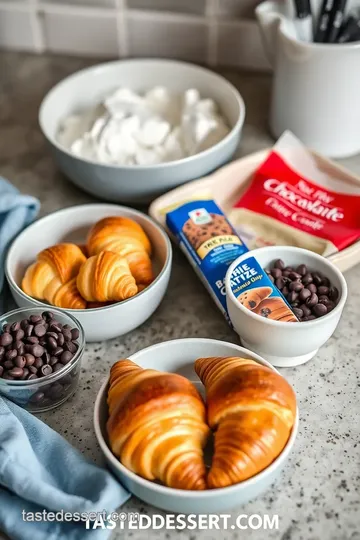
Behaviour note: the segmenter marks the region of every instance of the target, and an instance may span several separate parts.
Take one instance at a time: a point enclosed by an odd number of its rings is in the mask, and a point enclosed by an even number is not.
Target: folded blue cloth
[[[22,195],[17,189],[0,176],[0,315],[9,310],[6,300],[7,291],[4,291],[4,264],[7,250],[14,238],[27,226],[34,220],[38,213],[40,206],[39,201],[33,197],[26,195]]]
[[[71,522],[23,521],[22,512],[41,512],[45,509],[55,512],[104,512],[111,513],[128,500],[130,495],[113,477],[109,472],[89,462],[62,437],[39,419],[10,401],[0,397],[0,528],[13,540],[83,540],[88,538],[91,540],[107,538],[112,531],[100,527],[95,529],[85,529],[85,521]]]

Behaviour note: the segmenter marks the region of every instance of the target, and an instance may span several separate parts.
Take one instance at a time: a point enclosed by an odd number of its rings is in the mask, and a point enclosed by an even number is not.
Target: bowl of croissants
[[[19,307],[53,306],[71,313],[81,322],[88,342],[110,339],[124,334],[136,328],[148,319],[158,307],[166,291],[171,273],[172,251],[171,244],[165,232],[153,220],[143,213],[130,208],[107,204],[89,204],[63,209],[34,222],[16,238],[8,253],[5,265],[5,273],[14,299]]]
[[[215,513],[238,506],[257,496],[269,487],[280,473],[293,446],[298,428],[298,413],[295,394],[289,383],[265,360],[241,346],[216,340],[190,338],[164,342],[139,351],[128,358],[117,361],[111,368],[109,377],[102,386],[96,400],[94,412],[94,427],[97,439],[107,463],[124,487],[143,501],[167,511],[178,513]]]

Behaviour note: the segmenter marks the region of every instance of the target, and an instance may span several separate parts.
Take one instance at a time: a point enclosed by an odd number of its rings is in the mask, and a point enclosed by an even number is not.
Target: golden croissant
[[[131,219],[124,217],[115,216],[102,219],[93,226],[89,233],[87,241],[87,248],[90,255],[95,255],[102,251],[113,251],[126,258],[129,264],[131,272],[135,279],[137,284],[149,285],[154,279],[151,260],[151,245],[149,240],[143,229],[138,223]]]
[[[131,273],[127,260],[116,253],[105,251],[88,259],[81,268],[77,277],[77,287],[81,295],[89,302],[98,302],[121,301],[131,297],[137,294],[138,290],[135,280]]]
[[[152,369],[143,369],[130,360],[120,360],[112,366],[110,376],[110,386],[108,394],[109,417],[107,429],[111,449],[125,467],[148,480],[159,480],[168,487],[189,490],[206,490],[206,473],[203,457],[203,450],[210,431],[205,422],[205,405],[199,393],[189,380],[177,374],[159,372]]]
[[[53,305],[59,307],[73,309],[85,309],[86,303],[78,291],[76,285],[76,277],[80,268],[87,259],[79,247],[74,244],[66,243],[62,243],[48,248],[40,252],[37,257],[37,261],[31,265],[27,269],[21,285],[24,292],[30,296],[40,300],[44,300]]]
[[[197,359],[194,369],[205,386],[208,409],[208,423],[215,432],[215,443],[213,460],[208,476],[208,487],[219,488],[232,485],[252,477],[270,465],[280,454],[287,442],[296,417],[296,398],[293,390],[284,378],[271,369],[252,360],[234,357]]]

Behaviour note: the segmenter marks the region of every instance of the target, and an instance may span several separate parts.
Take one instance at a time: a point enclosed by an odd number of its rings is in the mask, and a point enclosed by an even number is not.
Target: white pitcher
[[[291,131],[310,148],[323,155],[335,158],[347,157],[360,152],[360,42],[343,44],[326,44],[310,43],[299,41],[294,34],[294,29],[285,10],[284,0],[265,1],[257,7],[256,13],[262,32],[265,48],[274,69],[274,74],[270,116],[270,130],[277,139],[287,129]],[[353,0],[349,7],[360,6],[360,0]],[[315,11],[318,12],[319,2],[316,2]]]

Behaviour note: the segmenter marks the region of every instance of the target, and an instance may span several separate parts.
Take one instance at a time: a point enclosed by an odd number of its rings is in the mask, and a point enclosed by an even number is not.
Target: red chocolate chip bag
[[[264,245],[292,245],[306,248],[326,256],[346,248],[360,238],[360,188],[343,179],[333,177],[334,171],[327,169],[323,162],[309,152],[291,133],[286,132],[279,140],[266,159],[255,172],[249,186],[232,208],[229,217],[241,237],[250,249]]]

